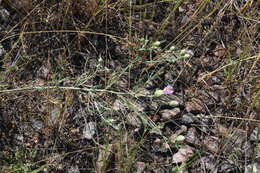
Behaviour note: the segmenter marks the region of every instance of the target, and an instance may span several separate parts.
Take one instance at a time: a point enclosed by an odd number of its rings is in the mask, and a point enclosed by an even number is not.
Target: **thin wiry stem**
[[[71,90],[75,90],[89,92],[104,92],[113,94],[122,95],[131,95],[131,93],[127,93],[114,91],[110,90],[103,89],[87,88],[73,87],[57,86],[37,86],[33,87],[24,87],[20,88],[8,89],[0,90],[0,93],[9,93],[16,92],[27,91],[44,90],[54,89]]]

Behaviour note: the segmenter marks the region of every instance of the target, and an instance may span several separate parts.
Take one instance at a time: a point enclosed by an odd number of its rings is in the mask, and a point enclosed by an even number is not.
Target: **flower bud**
[[[179,105],[179,102],[175,100],[173,100],[169,102],[168,103],[169,106],[173,106],[174,107]]]
[[[154,94],[155,97],[159,97],[163,95],[164,93],[164,91],[162,90],[156,90]]]
[[[157,41],[152,43],[152,47],[159,47],[161,43],[162,42]]]
[[[176,49],[176,47],[175,46],[171,46],[170,49],[170,51],[175,51]]]
[[[187,52],[185,49],[183,49],[180,51],[180,55],[184,56]]]
[[[186,53],[186,55],[185,53],[182,57],[185,59],[186,58],[190,58],[191,56],[191,55]]]

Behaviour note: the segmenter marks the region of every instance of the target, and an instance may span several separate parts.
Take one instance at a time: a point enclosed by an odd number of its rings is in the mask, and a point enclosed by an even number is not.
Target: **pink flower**
[[[169,95],[173,93],[173,87],[169,85],[167,86],[163,89],[163,91],[165,95]]]

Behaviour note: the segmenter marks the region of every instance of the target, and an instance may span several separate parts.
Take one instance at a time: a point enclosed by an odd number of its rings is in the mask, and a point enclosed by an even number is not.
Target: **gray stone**
[[[82,138],[91,139],[92,139],[96,132],[96,123],[94,122],[90,122],[86,124],[83,130]]]
[[[133,126],[137,127],[141,127],[142,122],[141,121],[137,114],[134,112],[132,112],[128,114],[127,117],[127,122]]]
[[[75,166],[71,166],[69,170],[68,169],[68,173],[80,173],[78,166],[77,165]]]
[[[243,173],[259,173],[260,171],[260,164],[258,163],[252,163],[254,164],[247,165],[245,168],[245,172]]]
[[[162,120],[169,120],[175,118],[178,114],[179,116],[180,111],[181,112],[179,108],[176,108],[172,109],[166,109],[162,111],[161,110]]]
[[[6,9],[2,8],[0,8],[0,19],[3,21],[7,22],[10,18],[10,14]]]
[[[40,131],[44,126],[44,125],[43,121],[39,120],[40,119],[31,118],[30,121],[31,119],[33,129],[37,131]]]
[[[250,141],[257,142],[257,141],[260,142],[260,127],[256,127],[253,131],[250,136]]]
[[[4,55],[6,52],[2,45],[0,43],[0,57],[4,56]]]
[[[196,120],[196,119],[192,113],[186,113],[188,114],[184,114],[181,119],[183,123],[188,124],[194,123]]]

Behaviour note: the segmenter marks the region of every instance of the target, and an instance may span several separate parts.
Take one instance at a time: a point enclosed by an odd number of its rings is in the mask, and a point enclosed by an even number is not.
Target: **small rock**
[[[156,144],[161,144],[162,142],[162,140],[158,138],[156,138],[154,142]]]
[[[178,114],[179,116],[180,111],[181,112],[179,108],[176,108],[172,109],[166,109],[162,111],[161,112],[162,118],[160,118],[164,121],[169,120],[175,118]]]
[[[247,131],[242,129],[235,128],[234,130],[233,128],[232,134],[230,136],[231,140],[232,140],[237,144],[241,145],[241,143],[244,143],[242,142],[247,141]]]
[[[191,124],[195,122],[196,121],[196,117],[191,113],[186,113],[188,114],[184,114],[181,118],[182,122],[185,124]]]
[[[14,142],[15,140],[15,144],[19,145],[23,145],[25,143],[24,136],[21,134],[14,134],[13,138],[15,139]]]
[[[178,152],[174,154],[172,158],[174,163],[180,163],[184,162],[188,160],[193,156],[194,152],[193,153],[193,148],[187,145],[185,146],[181,148],[180,148]]]
[[[173,82],[173,76],[172,71],[168,71],[170,72],[167,72],[164,76],[165,81],[168,81]]]
[[[117,82],[118,86],[124,89],[127,89],[129,86],[129,81],[127,79],[123,78],[121,79]]]
[[[224,125],[217,123],[215,125],[217,132],[218,135],[224,137],[225,137],[229,136],[230,132],[228,128],[227,129]]]
[[[212,136],[206,136],[203,141],[204,146],[209,150],[214,153],[217,153],[219,150],[219,138]]]
[[[0,43],[0,57],[2,57],[6,52],[2,45]]]
[[[260,127],[258,127],[254,129],[250,136],[250,141],[257,142],[257,141],[260,142]]]
[[[122,101],[118,99],[114,102],[113,107],[113,108],[115,111],[124,110],[128,107],[127,106],[124,102],[123,104]]]
[[[225,162],[220,164],[218,168],[218,172],[223,172],[224,173],[224,172],[228,173],[233,172],[239,172],[238,167],[233,163],[232,162],[232,161],[227,162],[226,160]]]
[[[146,164],[143,162],[137,162],[136,165],[137,168],[136,173],[143,173],[146,167]]]
[[[162,145],[159,151],[161,152],[165,152],[165,153],[170,150],[171,147],[170,146],[168,143],[164,142],[163,144],[162,142]]]
[[[5,21],[3,22],[8,22],[6,21],[10,20],[10,13],[5,9],[0,7],[0,20]],[[0,55],[1,57],[1,53]]]
[[[179,12],[184,12],[186,10],[180,6],[179,9],[178,7]]]
[[[147,109],[147,105],[146,104],[141,102],[137,100],[129,102],[132,104],[133,108],[134,109],[140,112],[142,112],[146,110]]]
[[[240,57],[240,56],[243,52],[243,50],[242,49],[238,47],[236,50],[236,56],[239,57]]]
[[[203,103],[201,100],[194,98],[190,101],[188,102],[187,103],[185,107],[188,112],[204,112],[204,108]]]
[[[151,119],[152,121],[156,123],[157,122],[161,120],[159,119],[161,119],[159,114],[154,114]]]
[[[221,79],[220,81],[219,77],[215,76],[211,76],[213,77],[211,78],[215,85],[216,84],[220,84],[221,83]]]
[[[194,54],[193,50],[188,50],[185,52],[189,55],[191,56],[189,57],[193,57],[194,55]]]
[[[254,147],[250,141],[248,140],[244,142],[241,147],[239,155],[241,153],[243,153],[244,157],[247,158],[251,158],[252,154],[253,155],[255,147],[254,149]],[[255,157],[257,158],[259,157],[260,159],[260,150],[259,148],[258,157]],[[260,160],[259,161],[260,163]]]
[[[260,163],[252,163],[254,164],[249,164],[251,165],[246,166],[245,171],[244,173],[259,173],[260,171]]]
[[[198,120],[201,126],[201,129],[199,130],[203,130],[202,131],[207,133],[208,130],[211,125],[212,125],[213,121],[211,118],[208,118],[209,116],[203,114],[199,114],[195,116],[197,117],[195,118],[198,118]]]
[[[21,130],[22,131],[23,131],[25,136],[28,136],[26,135],[31,136],[32,136],[32,132],[36,131],[32,128],[32,126],[30,122],[24,122],[22,123],[21,123],[19,127]]]
[[[136,113],[132,112],[128,114],[127,117],[127,122],[133,126],[137,127],[141,127],[142,123],[140,119]]]
[[[214,51],[214,55],[218,57],[222,57],[226,55],[226,48],[222,45],[217,45]]]
[[[39,75],[37,76],[43,79],[47,79],[48,75],[49,75],[50,71],[47,67],[48,66],[43,65],[38,71],[37,74]]]
[[[219,102],[220,100],[220,96],[217,92],[213,91],[209,91],[208,93],[210,97],[214,99],[215,102]],[[208,104],[206,101],[207,105],[208,105]],[[212,100],[212,99],[211,98],[211,100]]]
[[[51,112],[50,123],[52,124],[56,124],[57,123],[60,116],[60,112],[61,113],[59,108],[54,108]]]
[[[220,98],[217,92],[211,91],[209,91],[199,90],[198,93],[200,99],[204,101],[203,102],[208,106],[211,107],[211,105],[215,105],[217,101],[218,103],[220,100]]]
[[[41,86],[42,84],[42,86],[47,83],[45,81],[44,79],[37,78],[35,81],[33,86]]]
[[[194,145],[199,145],[200,143],[200,139],[199,141],[198,135],[196,129],[192,127],[191,129],[190,127],[186,135],[186,142],[187,142]]]
[[[80,173],[78,166],[77,165],[75,166],[71,166],[69,170],[68,169],[68,173]]]
[[[37,119],[31,118],[30,121],[32,122],[32,126],[36,131],[40,131],[44,126],[44,125],[43,121]]]
[[[206,171],[207,169],[207,172],[212,172],[216,173],[217,171],[215,169],[215,163],[216,165],[215,160],[215,156],[211,155],[209,155],[207,156],[201,157],[198,161],[199,164],[200,162],[202,169],[203,167]]]
[[[85,138],[90,140],[91,139],[92,139],[96,132],[96,123],[94,122],[90,122],[86,124],[83,130],[82,138]]]

